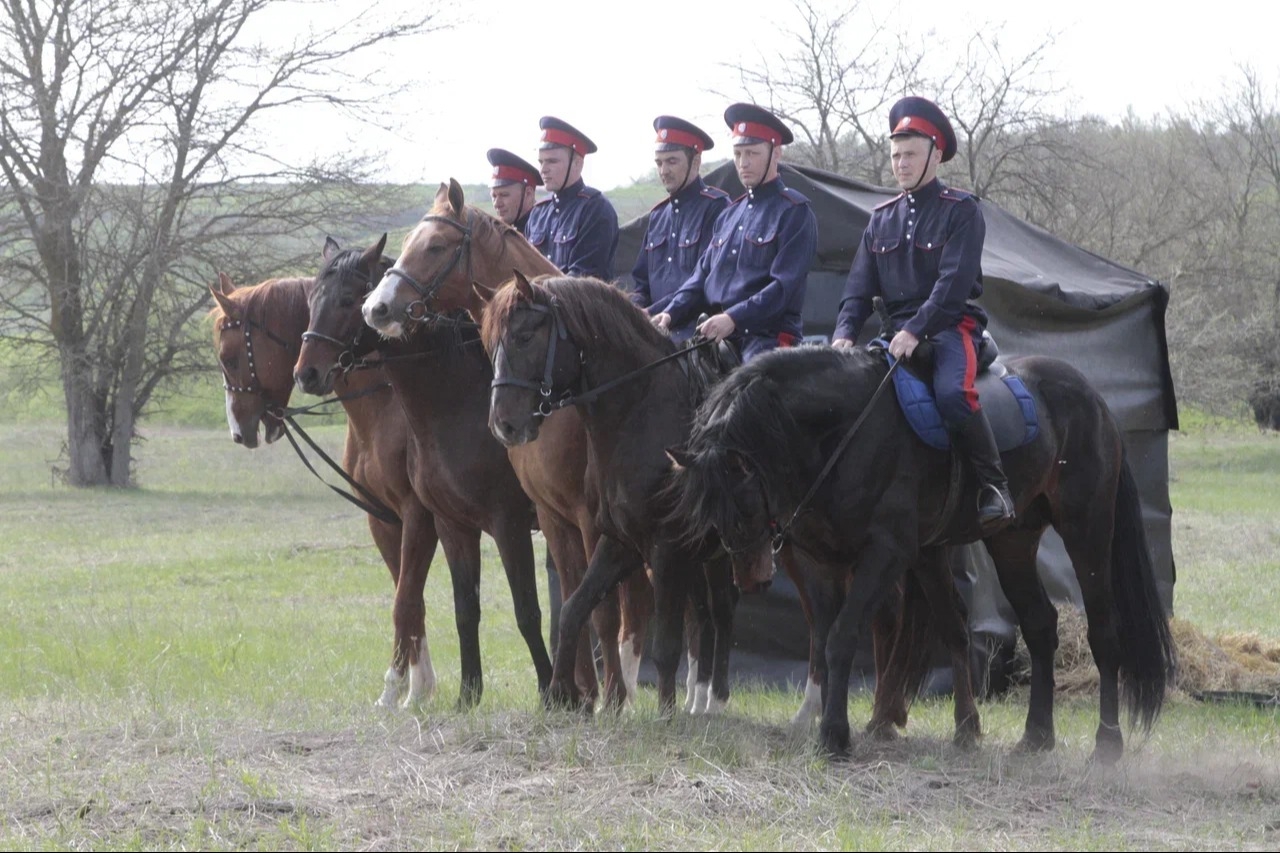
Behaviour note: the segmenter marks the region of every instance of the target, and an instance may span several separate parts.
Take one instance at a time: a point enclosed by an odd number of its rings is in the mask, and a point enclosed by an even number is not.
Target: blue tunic
[[[630,299],[640,307],[662,311],[677,291],[693,273],[702,254],[710,244],[715,220],[729,205],[729,195],[718,188],[707,186],[700,176],[674,195],[665,199],[651,210],[644,239],[631,274],[636,285]],[[673,338],[684,339],[692,333],[692,323],[673,331]]]
[[[968,416],[980,408],[975,385],[977,343],[988,320],[984,310],[970,301],[982,295],[981,258],[986,227],[976,196],[947,187],[936,179],[918,190],[900,195],[874,209],[846,283],[834,337],[855,340],[873,310],[872,297],[882,295],[896,328],[934,342],[934,390],[940,413],[949,427],[960,428]]]
[[[664,310],[671,315],[672,328],[694,321],[699,313],[727,313],[736,325],[732,337],[741,345],[744,360],[780,345],[797,344],[803,335],[802,312],[808,273],[814,260],[817,242],[817,221],[808,199],[776,178],[736,199],[716,221],[710,246],[702,255],[695,270]],[[662,313],[650,307],[650,314]]]
[[[526,233],[529,241],[566,275],[596,277],[606,281],[613,280],[613,260],[618,238],[618,220],[613,206],[597,189],[586,187],[580,179],[572,185],[535,204],[529,216]]]

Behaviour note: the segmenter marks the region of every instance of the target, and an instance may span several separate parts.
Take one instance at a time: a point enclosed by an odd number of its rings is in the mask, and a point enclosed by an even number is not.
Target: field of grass
[[[152,427],[138,453],[138,490],[78,492],[55,484],[50,473],[62,439],[57,424],[24,420],[0,425],[0,543],[0,843],[7,849],[333,849],[637,849],[1277,849],[1280,845],[1280,717],[1275,709],[1205,704],[1174,696],[1150,738],[1132,737],[1128,756],[1113,770],[1089,765],[1097,698],[1071,696],[1060,699],[1056,752],[1032,757],[1013,752],[1025,712],[1025,691],[982,706],[985,741],[971,753],[950,746],[951,706],[941,699],[918,702],[904,740],[886,745],[857,737],[850,762],[828,762],[813,751],[813,732],[787,728],[799,697],[783,690],[739,688],[723,716],[660,721],[652,691],[644,690],[633,713],[590,720],[540,710],[528,655],[516,630],[504,578],[488,541],[482,590],[485,693],[478,709],[457,711],[458,657],[447,571],[439,559],[428,582],[428,631],[440,684],[437,694],[417,710],[375,710],[390,651],[391,584],[359,514],[307,474],[286,445],[248,451],[232,444],[224,428]],[[1175,436],[1171,442],[1177,613],[1210,634],[1245,631],[1280,640],[1280,439],[1250,430],[1221,428]],[[869,699],[859,694],[849,709],[855,726],[869,718]],[[341,427],[325,426],[316,435],[335,453],[341,444]]]

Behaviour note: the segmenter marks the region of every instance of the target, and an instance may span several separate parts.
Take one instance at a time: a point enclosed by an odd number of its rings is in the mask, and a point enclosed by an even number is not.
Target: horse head
[[[376,244],[365,249],[354,248],[342,250],[334,240],[327,238],[321,254],[324,262],[308,300],[309,322],[294,371],[294,379],[298,388],[309,394],[322,395],[332,392],[335,376],[372,350],[375,344],[370,328],[363,320],[361,303],[392,262],[382,255],[387,239],[385,232]]]
[[[292,370],[296,341],[306,323],[305,315],[295,316],[268,304],[277,302],[286,289],[303,290],[304,280],[296,279],[270,280],[255,286],[237,289],[227,274],[219,272],[217,284],[209,288],[217,304],[212,312],[214,323],[214,343],[224,379],[227,417],[232,439],[250,449],[258,447],[260,426],[267,443],[272,443],[284,433],[282,413],[289,400],[293,385]],[[299,299],[281,301],[306,306]]]
[[[561,400],[570,396],[581,375],[581,350],[569,336],[557,302],[542,285],[532,283],[518,270],[513,280],[498,291],[485,309],[481,337],[494,365],[489,426],[495,437],[509,448],[536,440],[543,419],[553,413]]]
[[[764,591],[771,583],[774,572],[773,546],[776,521],[771,511],[766,484],[747,459],[737,452],[714,446],[707,446],[695,452],[688,449],[667,448],[674,469],[668,488],[675,518],[684,528],[689,539],[699,539],[714,533],[730,556],[735,584],[745,593]]]

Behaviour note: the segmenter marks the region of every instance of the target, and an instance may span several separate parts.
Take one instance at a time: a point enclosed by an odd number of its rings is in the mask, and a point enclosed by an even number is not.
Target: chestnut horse
[[[435,526],[453,578],[455,614],[462,643],[464,703],[478,701],[483,687],[479,649],[481,533],[488,533],[496,544],[511,588],[517,625],[532,655],[540,693],[550,680],[551,666],[542,632],[531,537],[533,507],[516,478],[502,448],[484,433],[485,401],[471,389],[483,383],[476,375],[489,369],[478,341],[471,345],[451,327],[426,330],[410,345],[384,341],[352,317],[358,317],[359,297],[391,262],[382,256],[385,234],[374,248],[341,250],[330,240],[308,304],[309,325],[293,375],[299,387],[310,394],[327,394],[343,371],[337,367],[378,351],[383,371],[409,427],[408,474],[417,498],[434,516]]]
[[[461,310],[481,319],[486,309],[482,291],[508,281],[514,268],[531,275],[559,274],[557,269],[516,231],[483,211],[467,205],[461,187],[454,180],[440,186],[431,209],[405,239],[396,265],[364,301],[364,320],[385,335],[397,338],[416,322]],[[545,419],[538,442],[507,449],[524,489],[537,504],[539,520],[560,577],[562,595],[566,601],[577,588],[600,541],[599,496],[587,486],[593,478],[586,434],[580,413],[573,408],[560,410]],[[643,572],[632,574],[619,588],[623,612],[619,650],[604,644],[605,695],[610,704],[634,694],[644,632],[652,607],[652,593]],[[687,710],[697,713],[717,710],[728,697],[727,662],[717,667],[710,662],[726,655],[731,614],[712,619],[706,597],[695,598],[701,627],[691,646]],[[598,637],[620,636],[618,618],[609,598],[591,614]],[[595,694],[582,679],[587,676],[579,665],[576,684],[589,700]],[[693,666],[696,650],[705,650],[707,665]],[[586,641],[573,644],[585,653]],[[716,645],[717,632],[726,638]]]
[[[406,705],[421,701],[433,693],[436,680],[425,631],[424,584],[437,542],[433,516],[415,496],[407,472],[408,427],[400,406],[393,398],[385,377],[373,370],[346,374],[335,384],[348,420],[342,469],[400,517],[399,524],[368,515],[369,530],[395,584],[393,653],[377,704],[393,708],[403,693]],[[219,273],[219,285],[210,288],[215,300],[215,344],[225,383],[228,419],[234,441],[249,448],[257,447],[259,427],[264,424],[268,443],[284,433],[282,415],[293,388],[293,366],[308,320],[306,299],[314,284],[313,278],[273,279],[251,287],[235,288],[228,276]]]

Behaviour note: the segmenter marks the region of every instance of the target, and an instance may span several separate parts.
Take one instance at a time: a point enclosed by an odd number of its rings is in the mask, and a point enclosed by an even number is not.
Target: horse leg
[[[851,744],[848,717],[849,680],[858,642],[864,627],[898,580],[907,557],[900,543],[910,541],[910,536],[894,536],[891,527],[875,535],[861,554],[849,580],[843,605],[829,631],[826,649],[827,665],[827,684],[823,716],[819,729],[820,746],[831,756],[846,756]]]
[[[651,583],[646,572],[635,572],[627,577],[618,587],[622,620],[622,628],[619,639],[619,654],[626,705],[632,705],[638,693],[638,672],[644,649],[648,625],[653,613],[654,603]]]
[[[704,709],[705,713],[718,713],[726,707],[730,697],[729,674],[729,661],[732,644],[734,617],[739,593],[733,582],[731,564],[727,554],[715,557],[705,563],[701,578],[695,575],[694,583],[705,583],[710,597],[710,617],[714,650],[711,661],[710,692]],[[700,654],[699,672],[701,676],[705,653]],[[702,646],[706,645],[707,633],[704,629]]]
[[[472,707],[479,702],[483,689],[479,635],[480,611],[480,529],[465,527],[437,517],[437,527],[448,564],[452,582],[456,624],[459,637],[461,665],[461,688],[458,704],[460,708]]]
[[[402,634],[394,604],[392,612],[393,632],[393,650],[390,664],[384,676],[384,689],[374,705],[388,708],[395,707],[407,681],[408,654],[407,639],[413,633]],[[368,521],[371,536],[391,575],[393,586],[397,588],[400,575],[402,525],[386,523],[370,515]]]
[[[428,699],[435,691],[436,676],[431,659],[425,629],[424,587],[438,542],[434,516],[414,498],[401,507],[402,524],[400,529],[398,557],[400,568],[393,607],[393,620],[396,629],[397,653],[405,656],[408,686],[403,706],[410,707]],[[394,705],[389,681],[383,696],[384,703]]]
[[[808,585],[808,575],[812,573],[811,563],[801,561],[791,546],[787,544],[779,554],[779,561],[796,588],[804,617],[809,628],[810,642],[808,677],[801,705],[788,723],[794,729],[804,729],[820,718],[823,704],[823,689],[826,679],[825,639],[839,604],[833,609],[829,608],[822,630],[817,627],[814,598]],[[826,600],[830,602],[837,593],[834,585],[828,584],[826,588]],[[843,589],[838,594],[843,596]]]
[[[608,536],[601,536],[581,583],[564,601],[561,612],[560,633],[551,684],[546,695],[546,704],[556,707],[572,707],[580,704],[576,692],[569,687],[566,673],[580,650],[579,636],[584,634],[587,620],[623,578],[632,572],[643,569],[643,560],[634,549]],[[608,642],[609,634],[604,634],[601,642]],[[615,620],[613,637],[617,637],[617,624]]]
[[[555,637],[552,677],[543,701],[552,705],[550,695],[553,691],[558,698],[557,703],[563,707],[593,707],[598,696],[599,686],[595,663],[591,651],[587,628],[584,624],[580,630],[580,637],[569,659],[572,669],[560,670],[559,636]],[[539,510],[539,521],[558,574],[560,591],[565,601],[578,588],[586,571],[587,559],[582,536],[579,530],[550,513]]]
[[[659,712],[665,719],[673,716],[675,705],[675,682],[680,656],[683,650],[683,619],[685,607],[688,600],[691,575],[696,571],[701,579],[702,573],[700,564],[686,551],[664,542],[652,552],[649,563],[652,570],[655,602],[653,649],[653,660],[657,671]]]
[[[551,677],[551,663],[541,631],[541,614],[538,596],[535,556],[525,508],[521,507],[518,512],[505,514],[499,517],[492,536],[498,549],[511,592],[518,629],[528,648],[535,668],[539,694],[544,694]]]
[[[1015,612],[1031,660],[1031,681],[1028,713],[1024,734],[1017,748],[1026,751],[1050,751],[1055,745],[1053,710],[1055,682],[1054,656],[1058,643],[1057,612],[1040,581],[1036,565],[1036,555],[1043,529],[1026,529],[1015,527],[984,540],[995,566],[1002,590]]]
[[[974,695],[970,669],[970,638],[966,606],[955,585],[948,556],[948,550],[943,548],[929,548],[922,552],[918,572],[914,573],[932,614],[932,624],[950,653],[952,670],[955,731],[952,742],[958,747],[969,748],[974,747],[981,736],[980,718]]]
[[[683,710],[690,715],[698,715],[706,712],[710,696],[711,662],[715,645],[715,627],[711,615],[710,590],[706,577],[692,579],[689,588],[689,597],[685,609],[684,631],[687,642],[687,663],[686,700]]]

